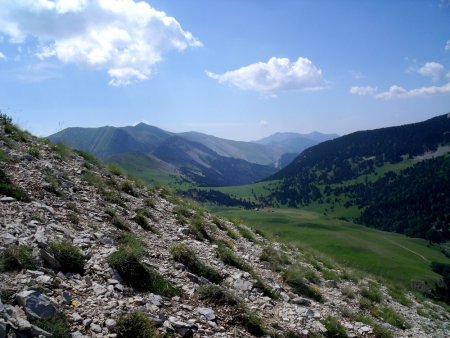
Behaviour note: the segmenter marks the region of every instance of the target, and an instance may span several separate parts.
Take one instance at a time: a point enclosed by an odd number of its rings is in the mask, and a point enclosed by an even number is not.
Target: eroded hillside
[[[73,151],[61,145],[53,145],[19,130],[3,115],[0,130],[0,232],[1,270],[0,337],[31,337],[35,336],[76,337],[150,337],[157,336],[210,337],[261,336],[294,337],[447,337],[449,316],[440,306],[346,270],[329,260],[316,257],[308,252],[271,241],[241,224],[217,218],[195,205],[180,199],[163,188],[149,187],[127,178],[115,167],[105,168],[87,154]]]

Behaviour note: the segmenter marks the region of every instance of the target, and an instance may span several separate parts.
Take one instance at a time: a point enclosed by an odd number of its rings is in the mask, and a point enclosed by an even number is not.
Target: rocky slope
[[[337,265],[303,251],[270,241],[238,223],[219,219],[198,207],[182,200],[162,188],[150,188],[122,176],[115,168],[105,169],[88,156],[38,139],[17,129],[4,116],[0,121],[0,259],[2,272],[0,276],[0,337],[127,337],[138,336],[127,319],[134,312],[139,323],[148,318],[157,331],[142,336],[227,337],[271,336],[290,337],[348,336],[353,337],[448,337],[448,314],[439,306],[406,294],[400,300],[403,305],[393,298],[387,287],[369,278],[357,278]],[[154,279],[139,280],[143,276]]]

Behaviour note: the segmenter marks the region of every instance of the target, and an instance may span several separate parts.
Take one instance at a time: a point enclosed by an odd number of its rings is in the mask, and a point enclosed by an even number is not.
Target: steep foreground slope
[[[297,337],[394,337],[448,337],[448,315],[443,308],[426,300],[418,300],[411,294],[395,295],[377,280],[360,278],[327,260],[320,260],[307,252],[270,241],[237,222],[222,220],[162,189],[151,188],[104,169],[86,154],[73,152],[65,147],[51,145],[17,129],[3,116],[0,122],[0,259],[2,272],[0,276],[0,337],[31,337],[38,336],[53,337],[148,337],[165,336],[239,337],[260,336]]]

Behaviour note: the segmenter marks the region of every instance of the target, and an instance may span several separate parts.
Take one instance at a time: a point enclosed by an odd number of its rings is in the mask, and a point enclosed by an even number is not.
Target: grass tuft
[[[159,337],[159,336],[152,322],[145,313],[138,311],[134,311],[134,312],[122,314],[118,319],[116,326],[114,330],[119,338],[146,338]]]
[[[282,271],[284,266],[288,265],[290,262],[288,257],[285,253],[270,246],[265,246],[267,247],[264,247],[260,256],[260,260],[263,261],[268,262],[269,264],[270,269],[276,272],[278,272]]]
[[[153,292],[165,296],[174,296],[180,294],[180,290],[174,287],[161,275],[157,271],[142,263],[141,259],[144,253],[143,243],[129,233],[121,239],[118,250],[109,256],[109,264],[118,271],[124,282],[139,291],[144,291]]]
[[[375,316],[382,319],[386,322],[396,327],[404,330],[405,329],[411,328],[411,326],[403,316],[397,312],[392,308],[388,306],[385,306],[381,307],[372,309],[371,313]]]
[[[217,249],[217,253],[219,257],[224,263],[228,265],[233,266],[241,270],[248,272],[252,272],[251,266],[244,262],[237,256],[234,253],[231,249],[223,245],[219,244]]]
[[[297,266],[293,266],[284,272],[283,277],[286,283],[291,286],[294,292],[301,295],[311,298],[318,301],[323,301],[323,297],[320,292],[319,288],[313,285],[310,285],[307,280],[303,269]]]
[[[69,325],[66,318],[62,313],[58,313],[58,314],[51,318],[47,319],[35,320],[31,320],[31,323],[48,332],[51,333],[53,338],[71,338]]]
[[[203,277],[214,283],[219,283],[223,277],[214,269],[208,266],[202,262],[191,248],[187,245],[183,243],[175,245],[171,247],[170,251],[174,260],[185,265],[188,270],[193,273]]]
[[[0,252],[0,270],[7,271],[13,271],[23,269],[35,269],[37,265],[36,261],[32,255],[32,248],[27,246],[18,246],[14,247],[10,247],[5,249]]]
[[[199,298],[213,304],[220,305],[225,305],[236,306],[240,304],[241,300],[234,293],[223,288],[215,284],[207,284],[199,287],[198,290]]]
[[[2,194],[11,197],[24,202],[28,202],[31,200],[23,190],[12,183],[4,171],[0,169],[0,194]]]
[[[373,302],[378,303],[380,303],[383,299],[383,295],[382,293],[376,285],[372,284],[370,284],[369,287],[365,287],[361,289],[361,295],[366,298]]]
[[[68,240],[63,240],[59,241],[49,242],[49,247],[55,258],[59,262],[61,266],[61,271],[66,272],[83,273],[84,271],[85,258],[81,251]]]
[[[326,336],[327,337],[340,338],[344,338],[348,337],[348,335],[344,326],[335,318],[331,316],[327,316],[322,322],[326,329],[327,329]]]

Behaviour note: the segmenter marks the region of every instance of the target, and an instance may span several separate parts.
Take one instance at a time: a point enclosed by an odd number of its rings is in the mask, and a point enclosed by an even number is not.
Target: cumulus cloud
[[[450,40],[447,40],[445,47],[444,47],[446,51],[450,51]]]
[[[446,74],[446,70],[444,66],[442,64],[434,62],[426,62],[425,65],[418,69],[418,73],[423,76],[426,76],[431,78],[433,82],[436,82],[442,79]]]
[[[29,36],[37,42],[39,51],[35,54],[41,59],[55,58],[64,63],[74,63],[106,70],[111,78],[110,85],[127,85],[135,81],[148,79],[151,74],[153,65],[161,61],[165,52],[172,50],[181,51],[189,47],[197,47],[203,44],[189,32],[184,30],[176,19],[161,11],[156,10],[144,1],[121,0],[16,0],[14,1],[2,1],[0,16],[0,32],[6,34],[12,43],[24,43]]]
[[[384,99],[405,98],[418,97],[429,96],[439,94],[450,94],[450,82],[442,86],[434,86],[424,87],[408,90],[400,86],[396,85],[391,86],[388,91],[377,94],[375,97],[379,99]]]
[[[353,86],[352,88],[351,86],[350,93],[353,94],[363,96],[370,96],[374,95],[377,91],[377,89],[376,87],[368,86]]]
[[[324,87],[324,81],[322,75],[322,71],[315,66],[309,59],[300,57],[295,62],[291,62],[288,58],[280,58],[272,57],[267,63],[261,62],[253,64],[234,70],[228,71],[222,74],[218,74],[206,71],[207,76],[218,81],[219,83],[223,83],[227,82],[242,90],[247,90],[256,91],[265,94],[272,95],[278,92],[285,91],[292,91],[320,89]]]

